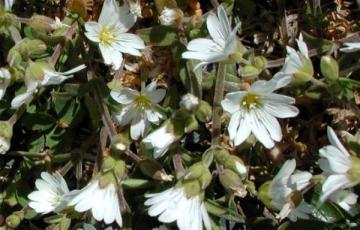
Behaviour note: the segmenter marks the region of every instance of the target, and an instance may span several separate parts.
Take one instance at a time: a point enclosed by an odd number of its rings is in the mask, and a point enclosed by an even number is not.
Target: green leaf
[[[143,39],[145,43],[157,46],[169,46],[178,41],[178,38],[176,29],[171,27],[165,26],[156,26],[154,27],[137,30],[136,33]]]
[[[214,215],[228,220],[233,221],[240,223],[244,223],[244,218],[243,218],[236,212],[228,208],[226,208],[222,206],[216,202],[208,199],[209,200],[206,200],[205,204],[208,212]]]
[[[44,222],[50,224],[56,224],[62,221],[62,220],[64,216],[60,214],[59,215],[55,215],[48,217],[44,218]]]
[[[126,189],[136,189],[148,187],[150,185],[150,181],[144,179],[140,179],[130,178],[121,182],[122,186]]]
[[[56,119],[47,113],[43,112],[39,112],[37,113],[27,113],[23,116],[22,120],[22,124],[26,129],[36,131],[45,131],[51,129],[56,123]]]
[[[330,202],[324,202],[326,203],[322,204],[320,208],[314,210],[312,214],[315,218],[321,221],[328,223],[333,223],[344,219],[345,218],[343,214],[339,208],[335,205]],[[311,201],[311,203],[315,208],[317,204],[318,203],[319,197],[320,186],[317,186],[312,196]]]
[[[299,220],[296,222],[292,222],[288,221],[284,223],[279,226],[278,230],[302,230],[309,229],[324,230],[328,230],[332,229],[331,226],[331,225],[324,223],[320,221],[314,220]]]
[[[81,106],[79,102],[76,97],[72,96],[70,93],[66,92],[54,92],[53,95],[55,99],[55,109],[58,115],[60,122],[60,123],[64,123],[66,125],[70,125],[79,117],[81,110],[80,111]]]

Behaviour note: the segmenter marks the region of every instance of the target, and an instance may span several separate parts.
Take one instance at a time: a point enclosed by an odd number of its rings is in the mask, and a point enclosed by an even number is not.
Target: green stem
[[[217,77],[216,80],[215,87],[213,104],[212,117],[212,146],[214,146],[220,144],[221,128],[221,119],[222,111],[221,102],[223,98],[224,91],[225,75],[225,65],[224,63],[220,63],[218,67]]]

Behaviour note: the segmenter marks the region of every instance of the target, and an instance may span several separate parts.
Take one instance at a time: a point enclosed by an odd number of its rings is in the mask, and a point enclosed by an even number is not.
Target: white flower
[[[329,200],[337,204],[351,215],[354,215],[355,213],[353,209],[353,207],[357,202],[358,195],[354,193],[347,190],[340,190],[334,193],[329,196]]]
[[[173,9],[165,7],[162,11],[160,17],[159,15],[160,24],[168,26],[177,25],[181,22],[183,15],[182,11],[178,9]]]
[[[352,43],[343,43],[344,47],[345,46],[347,47],[340,48],[340,51],[347,53],[355,52],[360,50],[360,42],[354,42]]]
[[[182,188],[173,187],[169,189],[159,193],[145,195],[146,198],[148,198],[145,202],[145,206],[150,206],[148,213],[149,215],[154,217],[159,215],[158,220],[164,223],[170,223],[176,221],[177,225],[180,230],[199,230],[203,229],[203,224],[207,230],[211,229],[211,225],[209,217],[204,203],[199,196],[188,197]]]
[[[165,125],[151,133],[141,141],[145,144],[146,148],[153,148],[154,150],[154,158],[159,158],[163,156],[168,150],[172,144],[176,141],[176,137],[175,136],[172,132],[168,132],[166,125]]]
[[[132,139],[136,141],[139,137],[143,137],[146,133],[151,123],[159,125],[160,120],[166,118],[155,108],[155,104],[159,103],[164,97],[166,93],[165,89],[157,89],[156,82],[151,82],[147,87],[143,88],[141,92],[136,91],[136,90],[124,87],[118,91],[114,90],[110,93],[113,99],[124,106],[120,113],[114,115],[116,119],[121,126],[126,125],[131,122],[130,134]]]
[[[200,102],[198,97],[197,97],[190,93],[185,94],[187,95],[182,96],[180,103],[180,107],[181,107],[189,111],[194,111],[192,110],[196,109]]]
[[[140,50],[145,48],[143,40],[136,35],[129,33],[125,33],[135,24],[136,16],[130,14],[128,6],[125,2],[121,8],[115,0],[105,0],[99,18],[98,22],[91,21],[85,23],[86,35],[88,39],[94,42],[99,43],[99,47],[105,63],[112,66],[114,70],[118,70],[121,66],[123,59],[122,52],[136,56],[141,56]]]
[[[42,71],[43,71],[43,75],[41,80],[30,80],[25,82],[27,88],[25,93],[18,95],[14,98],[13,99],[11,103],[11,107],[12,109],[16,109],[20,107],[22,105],[30,100],[31,100],[32,95],[36,92],[37,88],[42,86],[57,85],[68,79],[73,77],[73,74],[86,68],[86,66],[84,65],[80,65],[68,71],[64,72],[63,73],[44,68]]]
[[[196,69],[202,66],[210,63],[221,62],[228,60],[230,55],[234,54],[237,48],[236,33],[240,26],[240,22],[231,32],[231,26],[225,11],[221,4],[217,9],[217,16],[212,12],[208,15],[207,20],[207,28],[212,39],[202,38],[194,39],[188,43],[187,47],[188,51],[184,52],[182,55],[183,58],[188,59],[196,59],[202,61],[193,69]]]
[[[5,94],[6,90],[10,83],[11,79],[11,75],[9,71],[5,68],[0,68],[0,100],[2,99]]]
[[[297,45],[299,49],[299,53],[294,49],[293,48],[288,46],[286,47],[287,51],[287,55],[285,61],[285,63],[280,71],[290,75],[294,75],[294,80],[300,82],[309,80],[312,77],[313,73],[313,68],[312,63],[309,57],[308,50],[306,43],[303,41],[303,37],[301,33],[298,40],[297,38]]]
[[[339,190],[354,186],[360,182],[359,175],[351,175],[351,170],[354,162],[360,160],[356,157],[352,158],[348,152],[341,143],[337,137],[334,131],[331,127],[328,127],[327,130],[328,139],[331,144],[320,149],[319,152],[320,158],[318,162],[320,167],[324,172],[328,176],[323,184],[322,189],[319,200],[319,205],[325,201],[330,195]],[[355,166],[354,173],[359,173]]]
[[[290,220],[295,221],[299,218],[304,219],[308,219],[313,210],[312,206],[304,202],[301,191],[310,184],[310,180],[312,176],[309,172],[298,172],[294,174],[293,173],[296,167],[296,162],[294,159],[286,161],[272,181],[269,190],[269,194],[271,198],[271,202],[280,212],[277,217],[281,219],[288,217]]]
[[[71,198],[77,191],[70,192],[66,183],[63,177],[57,172],[52,175],[46,172],[41,172],[41,179],[36,179],[35,183],[37,190],[29,194],[28,197],[30,201],[28,205],[38,213],[45,214],[51,212],[60,212],[66,207],[67,203]]]
[[[57,17],[56,16],[54,21],[51,25],[52,29],[55,30],[63,28],[69,28],[70,26],[64,23],[60,20],[61,19]]]
[[[4,0],[4,6],[5,10],[10,11],[11,11],[12,7],[15,2],[15,0]]]
[[[79,191],[77,195],[70,200],[68,204],[70,206],[74,206],[74,209],[78,212],[83,212],[91,209],[92,214],[96,221],[100,221],[104,220],[105,224],[110,224],[116,221],[119,226],[122,227],[122,220],[118,196],[115,185],[111,183],[102,188],[98,180],[94,180],[90,182],[84,188]]]
[[[281,141],[282,137],[282,133],[280,125],[276,118],[284,118],[295,117],[300,112],[295,106],[291,106],[296,102],[294,98],[283,95],[273,93],[273,91],[285,86],[291,81],[291,77],[283,74],[284,73],[278,73],[269,81],[259,80],[252,84],[252,85],[248,90],[228,93],[225,98],[221,103],[224,110],[232,115],[228,128],[229,135],[231,143],[236,146],[239,145],[245,141],[251,133],[267,148],[272,148],[274,145],[274,141]]]

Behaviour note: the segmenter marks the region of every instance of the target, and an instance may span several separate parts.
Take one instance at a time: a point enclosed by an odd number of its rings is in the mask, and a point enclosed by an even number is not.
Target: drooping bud
[[[168,175],[164,170],[161,164],[158,162],[154,160],[150,159],[147,159],[140,162],[139,163],[139,167],[142,173],[156,180],[165,181],[172,181],[173,177],[172,175]]]
[[[336,60],[332,57],[328,55],[324,56],[322,56],[320,63],[320,67],[322,75],[330,82],[332,82],[336,81],[339,77],[339,66]]]
[[[242,180],[237,173],[233,172],[234,171],[227,169],[223,169],[219,175],[219,179],[222,185],[229,193],[239,197],[245,197],[247,193],[245,185],[242,182]]]
[[[55,20],[49,17],[42,15],[33,15],[30,20],[30,27],[31,27],[37,31],[42,32],[49,32],[53,30],[55,30],[54,29],[53,25],[55,24]]]
[[[178,26],[182,23],[183,13],[179,8],[169,8],[165,7],[161,12],[161,14],[159,18],[160,22],[162,25],[171,26]]]
[[[37,39],[33,39],[25,38],[19,43],[19,51],[24,60],[26,60],[29,58],[37,58],[43,54],[44,54],[47,48],[46,44],[41,40]]]
[[[13,128],[11,124],[7,121],[0,121],[0,154],[5,154],[10,148],[10,143],[13,133]]]
[[[212,117],[212,109],[211,105],[207,102],[203,100],[202,99],[199,103],[199,104],[195,111],[195,115],[197,119],[201,122],[205,123],[210,121]]]

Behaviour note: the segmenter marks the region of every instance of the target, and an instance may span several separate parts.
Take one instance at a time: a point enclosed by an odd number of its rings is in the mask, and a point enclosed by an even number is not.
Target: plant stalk
[[[222,111],[221,102],[223,98],[224,91],[225,75],[225,64],[223,63],[219,63],[216,80],[214,94],[213,106],[212,115],[212,141],[210,145],[215,146],[220,144],[221,130],[221,119]]]

